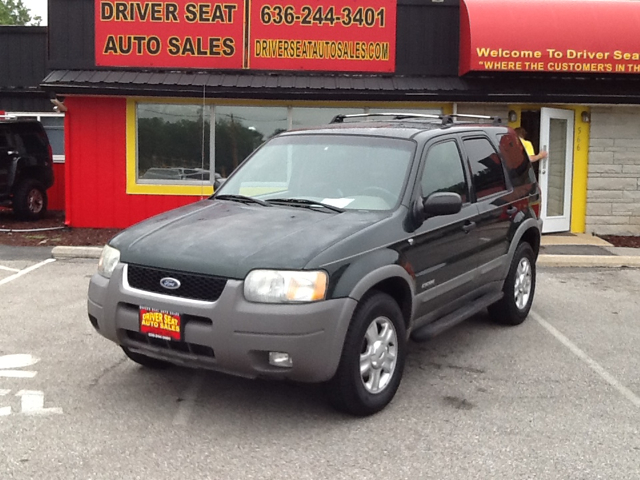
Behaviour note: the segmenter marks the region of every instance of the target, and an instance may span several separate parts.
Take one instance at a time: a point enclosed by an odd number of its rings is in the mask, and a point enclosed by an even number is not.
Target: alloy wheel
[[[530,298],[532,286],[532,270],[530,261],[527,257],[523,257],[519,261],[515,277],[514,296],[515,304],[519,310],[523,310],[526,306]]]
[[[34,188],[29,191],[27,198],[28,206],[29,211],[36,214],[40,212],[44,205],[44,200],[41,190]]]
[[[382,392],[389,384],[392,378],[397,364],[398,349],[397,332],[392,322],[389,318],[383,317],[378,317],[371,322],[367,329],[364,337],[360,357],[360,374],[363,385],[367,392],[374,394]]]

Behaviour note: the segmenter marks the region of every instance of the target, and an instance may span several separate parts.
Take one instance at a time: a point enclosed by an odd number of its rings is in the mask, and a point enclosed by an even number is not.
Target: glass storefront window
[[[41,116],[40,120],[44,127],[50,142],[52,149],[53,155],[64,156],[65,152],[64,133],[64,117],[57,117]]]
[[[305,107],[294,107],[292,110],[292,129],[322,125],[330,123],[333,118],[337,115],[344,114],[361,114],[366,111],[362,108],[341,108]]]
[[[145,103],[138,103],[137,108],[137,178],[140,183],[190,183],[210,180],[210,107],[198,105],[184,105]]]
[[[43,113],[7,112],[8,117],[15,117],[21,119],[33,119],[41,122],[46,132],[52,149],[53,159],[55,163],[64,163],[65,157],[64,124],[64,114],[57,114]]]
[[[393,112],[440,113],[438,109],[375,108],[311,107],[285,106],[261,106],[173,103],[152,103],[131,101],[128,106],[131,119],[135,118],[135,122],[128,131],[129,141],[135,145],[128,159],[128,193],[165,193],[191,195],[202,195],[201,187],[209,188],[215,182],[211,172],[215,172],[215,177],[225,179],[255,150],[266,141],[280,133],[289,130],[328,124],[336,115],[386,111]],[[269,183],[268,189],[279,188],[285,177],[283,170],[264,171],[263,181]],[[54,123],[59,119],[51,119],[52,138],[64,148],[64,137],[57,137]]]
[[[441,109],[417,109],[398,107],[393,107],[391,108],[373,108],[369,109],[369,113],[409,113],[418,114],[441,115],[442,113]]]
[[[288,111],[286,107],[246,106],[217,106],[215,108],[215,166],[216,172],[225,178],[249,155],[264,142],[273,136],[288,129]]]

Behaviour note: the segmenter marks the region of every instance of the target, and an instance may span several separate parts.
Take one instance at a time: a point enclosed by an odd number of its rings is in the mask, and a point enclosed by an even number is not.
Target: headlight
[[[104,246],[98,265],[98,273],[106,278],[110,278],[114,270],[120,259],[120,251],[108,245]]]
[[[285,303],[310,302],[324,300],[327,287],[327,274],[322,271],[285,271],[263,270],[254,270],[247,275],[244,285],[244,294],[247,301],[263,303]]]

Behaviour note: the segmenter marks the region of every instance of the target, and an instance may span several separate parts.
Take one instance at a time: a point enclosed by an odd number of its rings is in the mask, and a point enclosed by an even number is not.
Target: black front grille
[[[128,282],[131,287],[141,290],[172,296],[191,299],[207,301],[214,301],[219,298],[226,284],[226,278],[161,269],[129,264],[128,269]],[[160,284],[161,279],[168,277],[178,280],[180,283],[180,287],[173,290],[165,288]]]

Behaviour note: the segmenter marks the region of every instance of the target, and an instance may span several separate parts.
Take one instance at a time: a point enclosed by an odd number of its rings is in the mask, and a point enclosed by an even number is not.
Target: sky
[[[31,16],[41,16],[42,20],[41,25],[46,27],[47,23],[47,0],[22,0],[23,4],[30,10]]]

